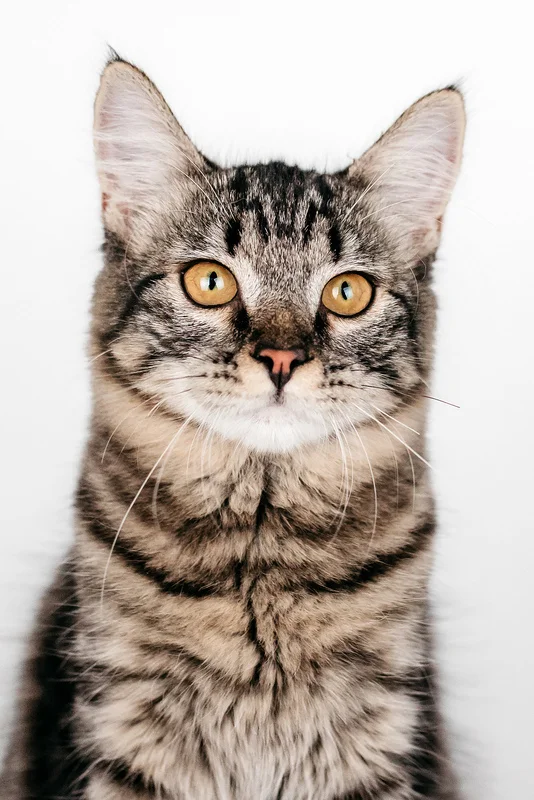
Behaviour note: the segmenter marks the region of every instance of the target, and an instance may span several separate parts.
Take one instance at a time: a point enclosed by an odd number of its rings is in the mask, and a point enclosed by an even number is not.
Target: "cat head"
[[[113,60],[104,71],[95,107],[95,145],[105,231],[105,266],[97,282],[93,314],[95,347],[104,352],[107,373],[164,411],[260,452],[282,452],[364,425],[420,396],[428,372],[434,313],[429,271],[439,242],[442,218],[459,169],[464,127],[462,95],[454,88],[433,92],[415,103],[372,147],[344,171],[325,175],[280,163],[220,168],[201,154],[185,134],[157,89],[143,73],[125,61]]]

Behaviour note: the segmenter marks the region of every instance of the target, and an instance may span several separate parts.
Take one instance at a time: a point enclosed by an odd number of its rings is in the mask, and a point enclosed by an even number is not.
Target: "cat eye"
[[[232,273],[224,267],[214,262],[198,262],[187,269],[183,274],[183,283],[184,289],[190,298],[199,305],[211,307],[224,305],[232,301],[237,293],[237,283]]]
[[[340,316],[354,316],[366,309],[372,300],[373,292],[373,286],[363,275],[353,272],[347,272],[332,278],[325,286],[322,293],[322,303],[331,312]]]

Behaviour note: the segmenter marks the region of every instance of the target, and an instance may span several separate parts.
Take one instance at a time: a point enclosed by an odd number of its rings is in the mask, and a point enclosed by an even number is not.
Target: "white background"
[[[441,530],[434,581],[447,713],[454,733],[456,755],[469,800],[533,800],[534,788],[532,759],[534,695],[532,493],[533,489],[532,374],[534,128],[530,26],[518,3],[501,4],[498,16],[490,3],[329,2],[197,3],[147,1],[36,2],[12,3],[1,21],[0,213],[2,389],[0,396],[1,491],[0,715],[2,734],[10,718],[17,666],[39,594],[70,538],[71,497],[87,425],[89,396],[85,346],[91,285],[99,265],[99,199],[94,175],[91,138],[92,104],[108,43],[144,68],[160,86],[183,125],[207,155],[224,163],[278,156],[305,166],[338,168],[360,153],[405,107],[425,92],[461,79],[469,109],[464,168],[447,217],[437,276],[440,311],[434,393],[461,406],[460,410],[432,402],[430,446],[440,510]]]

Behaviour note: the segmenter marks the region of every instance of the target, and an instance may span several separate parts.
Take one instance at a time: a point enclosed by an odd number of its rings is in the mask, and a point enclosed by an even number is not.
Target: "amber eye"
[[[183,275],[183,284],[186,292],[193,301],[202,306],[219,306],[229,303],[237,295],[237,283],[231,272],[221,265],[211,262],[199,262],[188,268]]]
[[[323,289],[322,298],[322,303],[329,311],[342,316],[353,316],[363,311],[371,301],[374,289],[367,279],[358,273],[348,272],[337,276],[330,280]]]

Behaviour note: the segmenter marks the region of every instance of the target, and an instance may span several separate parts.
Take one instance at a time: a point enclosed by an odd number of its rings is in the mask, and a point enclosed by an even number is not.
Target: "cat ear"
[[[433,252],[439,243],[441,220],[453,189],[460,166],[465,126],[465,113],[462,95],[455,87],[430,93],[410,107],[393,125],[349,170],[349,177],[363,179],[362,200],[365,193],[373,217],[385,224],[406,257],[421,258]]]
[[[195,170],[205,170],[207,163],[179,125],[165,101],[153,83],[139,70],[130,64],[118,59],[112,59],[104,70],[95,103],[94,140],[98,174],[101,188],[103,216],[105,227],[123,237],[131,236],[133,226],[158,209],[178,182],[187,178],[187,174]]]

